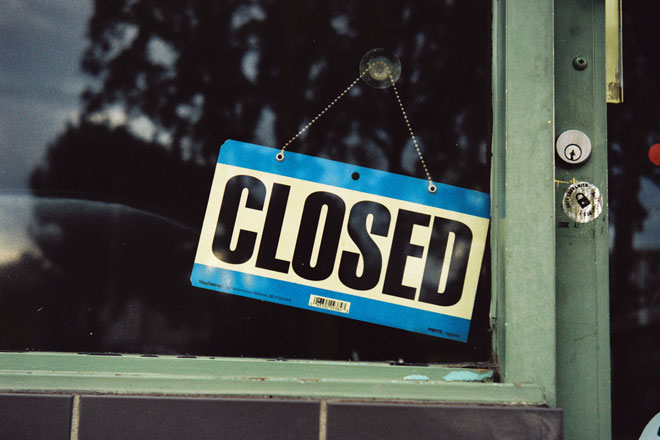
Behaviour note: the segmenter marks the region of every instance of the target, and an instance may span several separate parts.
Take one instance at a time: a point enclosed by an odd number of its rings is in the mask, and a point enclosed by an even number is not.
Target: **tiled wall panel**
[[[72,400],[72,396],[28,394],[0,394],[0,440],[38,440],[42,439],[59,440],[69,440],[70,435]]]
[[[328,406],[327,425],[327,440],[398,440],[405,439],[448,440],[500,439],[515,440],[556,440],[561,439],[561,410],[537,408],[429,405],[418,404],[354,403],[329,402]]]
[[[81,396],[79,440],[132,439],[175,439],[200,440],[211,439],[264,440],[278,439],[287,440],[314,439],[318,437],[319,403],[299,400],[195,398],[86,396]]]

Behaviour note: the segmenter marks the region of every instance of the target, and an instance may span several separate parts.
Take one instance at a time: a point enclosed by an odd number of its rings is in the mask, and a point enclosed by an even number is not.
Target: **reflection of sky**
[[[0,177],[0,188],[26,187],[30,172],[42,156],[44,146],[62,131],[67,120],[74,119],[77,112],[78,98],[85,80],[79,69],[80,56],[85,44],[84,36],[86,20],[92,12],[91,0],[71,0],[63,1],[41,0],[11,0],[0,2],[0,89],[0,163],[12,165],[3,167]]]
[[[87,228],[108,228],[108,223],[123,221],[132,224],[132,231],[139,231],[147,226],[151,228],[164,228],[179,237],[194,237],[198,231],[193,227],[161,213],[117,203],[99,201],[63,198],[34,197],[28,191],[0,191],[0,266],[17,260],[24,254],[39,254],[40,250],[30,236],[34,235],[51,243],[63,240],[61,225],[74,224],[78,227]],[[37,209],[49,219],[46,223],[34,215]],[[186,246],[193,242],[187,241]]]
[[[91,0],[11,0],[0,2],[0,163],[0,188],[27,188],[30,173],[41,159],[46,145],[62,132],[67,121],[75,120],[78,110],[78,98],[86,80],[79,68],[81,54],[85,44],[85,24],[92,11]],[[22,253],[34,250],[35,246],[29,238],[27,230],[31,221],[32,209],[28,196],[7,195],[0,192],[0,264],[17,259]]]
[[[33,213],[30,195],[15,195],[3,194],[0,190],[0,218],[2,222],[0,229],[0,265],[16,260],[23,254],[28,252],[37,253],[38,251],[26,231],[31,223]]]
[[[660,249],[660,188],[649,180],[645,178],[641,178],[641,185],[640,198],[647,212],[647,216],[643,225],[643,230],[634,236],[634,247],[637,249]]]

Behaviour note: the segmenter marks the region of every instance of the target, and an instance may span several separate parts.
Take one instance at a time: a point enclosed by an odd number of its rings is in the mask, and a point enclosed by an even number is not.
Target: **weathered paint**
[[[453,371],[443,377],[443,380],[450,382],[452,381],[475,382],[479,382],[484,381],[493,377],[493,371],[478,372],[462,370],[456,370],[458,371]]]
[[[622,58],[621,0],[605,0],[605,17],[606,21],[605,36],[606,58],[606,81],[607,103],[623,103],[623,81]]]
[[[118,394],[152,394],[285,396],[298,397],[405,400],[537,405],[545,404],[544,392],[539,386],[532,384],[477,383],[471,382],[448,382],[442,378],[457,369],[438,366],[405,366],[380,363],[316,361],[288,361],[238,358],[183,358],[172,356],[145,357],[137,355],[110,356],[57,353],[0,353],[0,391],[83,392]],[[465,369],[480,375],[486,372],[482,369]],[[426,377],[427,381],[407,379]]]
[[[425,375],[415,374],[411,375],[404,377],[404,380],[419,381],[428,381],[429,379],[429,377]]]

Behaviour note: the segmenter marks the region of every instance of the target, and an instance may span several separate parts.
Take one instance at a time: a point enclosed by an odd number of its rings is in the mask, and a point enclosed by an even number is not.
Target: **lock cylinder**
[[[592,151],[591,142],[588,136],[580,130],[567,130],[558,137],[556,144],[556,151],[558,155],[563,162],[570,165],[578,165],[584,163],[589,157]]]

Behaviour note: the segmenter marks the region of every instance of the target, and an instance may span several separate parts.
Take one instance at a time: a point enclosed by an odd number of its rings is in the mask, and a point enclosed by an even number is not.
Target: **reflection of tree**
[[[409,2],[280,2],[258,1],[193,2],[125,1],[96,3],[96,12],[90,23],[90,44],[84,57],[83,68],[97,78],[97,85],[84,93],[85,111],[88,116],[120,103],[129,114],[146,115],[161,131],[171,135],[173,149],[184,156],[212,162],[222,139],[231,138],[281,144],[317,113],[357,75],[358,62],[365,52],[375,47],[388,47],[401,57],[404,71],[399,85],[428,156],[434,156],[431,167],[439,181],[468,182],[464,185],[487,191],[487,164],[485,158],[489,105],[489,19],[487,2],[448,2],[431,8]],[[348,96],[339,111],[331,111],[310,133],[300,150],[371,164],[387,160],[392,171],[403,172],[400,157],[409,138],[392,94],[363,86],[359,92]],[[270,128],[276,139],[263,135]],[[457,23],[450,30],[446,23]]]
[[[149,348],[149,344],[162,339],[154,334],[154,329],[185,328],[199,333],[200,316],[185,312],[186,297],[174,293],[189,290],[188,278],[181,268],[191,263],[197,238],[196,227],[187,226],[203,215],[204,194],[195,195],[194,187],[205,185],[209,177],[204,169],[191,163],[182,163],[161,147],[135,138],[124,129],[113,129],[84,122],[80,126],[67,128],[48,152],[47,166],[36,170],[32,177],[31,187],[41,197],[34,202],[34,214],[37,221],[31,236],[41,251],[45,266],[41,272],[46,279],[40,300],[44,313],[34,319],[49,327],[50,337],[40,344],[42,348],[64,350],[115,350],[130,351],[151,350],[170,351],[169,347],[156,346]],[[186,346],[175,340],[169,345],[182,352]],[[166,316],[170,322],[160,324],[153,319],[159,315]]]
[[[338,95],[358,74],[359,59],[370,49],[383,46],[401,57],[404,73],[397,84],[435,180],[488,191],[488,152],[490,101],[490,2],[439,2],[432,7],[401,1],[319,2],[120,0],[113,2],[97,1],[89,26],[89,45],[83,57],[83,69],[93,77],[92,85],[84,92],[81,125],[69,127],[50,147],[44,164],[33,173],[31,185],[37,195],[53,195],[94,201],[87,203],[37,201],[34,239],[42,252],[51,286],[47,296],[57,298],[55,340],[66,341],[52,349],[182,352],[205,354],[349,358],[353,349],[361,359],[452,360],[486,360],[490,356],[488,326],[489,286],[483,276],[477,307],[478,334],[466,345],[226,295],[214,295],[191,288],[188,278],[193,260],[196,235],[203,215],[218,147],[227,138],[275,146],[283,143]],[[360,84],[291,148],[298,151],[424,178],[392,90],[379,90]]]
[[[120,202],[131,205],[144,205],[147,209],[163,211],[165,215],[177,217],[195,226],[203,215],[207,194],[198,189],[206,187],[210,181],[212,170],[190,161],[182,161],[159,145],[138,139],[123,128],[112,129],[105,126],[84,121],[78,126],[68,128],[49,149],[46,159],[46,165],[35,170],[31,178],[31,188],[37,193],[58,193],[77,198]]]

